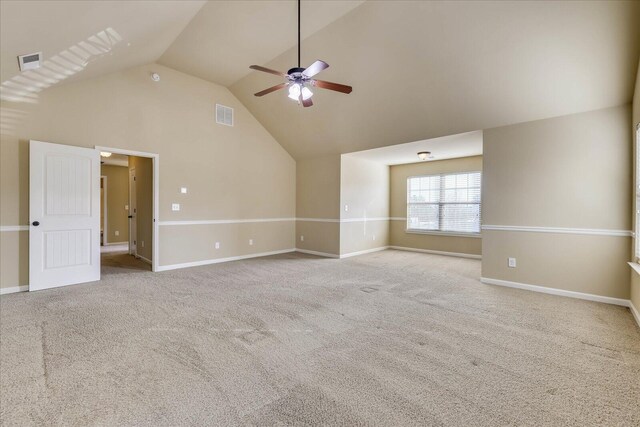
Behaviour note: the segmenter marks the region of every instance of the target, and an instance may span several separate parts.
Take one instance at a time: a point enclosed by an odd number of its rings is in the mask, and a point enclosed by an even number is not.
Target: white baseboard
[[[630,307],[630,300],[597,295],[565,290],[554,288],[509,281],[497,279],[487,278],[482,278],[480,279],[482,283],[487,284],[507,287],[554,295],[567,297],[586,300],[610,304],[622,306],[626,307]]]
[[[104,244],[104,246],[119,245],[124,245],[129,243],[128,241],[125,241],[121,242],[108,242]]]
[[[631,300],[629,300],[629,308],[639,327],[640,327],[640,313]]]
[[[329,253],[316,251],[297,248],[294,250],[297,252],[313,255],[325,257],[330,258],[340,258],[340,255]]]
[[[214,259],[204,260],[192,262],[168,265],[162,265],[157,268],[157,271],[163,271],[179,269],[220,263],[268,256],[286,253],[295,252],[297,249],[286,249],[284,250],[272,251],[231,257]]]
[[[152,265],[152,261],[140,255],[136,254],[135,257],[150,265]]]
[[[380,251],[385,250],[389,248],[389,246],[381,246],[383,247],[379,247],[366,250],[349,253],[340,255],[340,259],[352,257]]]
[[[0,295],[2,295],[21,292],[26,292],[30,289],[28,285],[22,285],[24,286],[20,286],[10,287],[0,288]]]
[[[424,253],[439,255],[465,258],[474,259],[481,259],[482,257],[481,255],[451,252],[414,248],[395,246],[390,246],[387,248],[392,249],[406,251]]]

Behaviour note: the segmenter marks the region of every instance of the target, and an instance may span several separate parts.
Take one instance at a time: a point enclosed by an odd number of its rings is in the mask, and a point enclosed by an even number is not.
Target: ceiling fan
[[[313,105],[311,98],[313,95],[310,86],[331,90],[348,94],[352,92],[352,87],[345,85],[315,79],[311,78],[330,66],[322,60],[317,60],[307,68],[301,68],[300,63],[300,0],[298,0],[298,66],[290,69],[286,73],[255,65],[251,65],[250,68],[255,70],[273,74],[286,78],[286,82],[266,89],[254,94],[259,97],[276,91],[288,87],[288,97],[296,101],[304,107],[309,107]]]

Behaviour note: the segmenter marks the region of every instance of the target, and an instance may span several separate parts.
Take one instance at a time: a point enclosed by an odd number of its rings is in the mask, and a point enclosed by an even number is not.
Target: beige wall
[[[388,246],[389,222],[389,166],[344,155],[341,158],[340,197],[340,216],[342,221],[340,225],[340,254],[343,255]],[[349,210],[344,210],[347,205]]]
[[[634,140],[633,151],[634,177],[638,167],[636,164],[637,158],[637,154],[636,150],[638,145],[636,128],[640,125],[640,62],[639,60],[632,107],[632,131]],[[631,300],[638,311],[640,308],[640,278],[635,270],[631,272],[632,278],[630,285],[630,290]],[[636,191],[633,187],[631,193],[633,208],[632,212],[636,212],[637,208],[636,203]],[[631,260],[635,259],[635,239],[633,239],[631,251]],[[637,225],[633,225],[637,234],[639,230],[635,229]],[[636,177],[636,183],[639,178]]]
[[[36,103],[1,102],[2,131],[0,149],[0,226],[27,225],[28,218],[28,140],[32,139],[85,147],[106,146],[159,154],[160,176],[160,221],[275,218],[291,218],[295,216],[296,165],[291,157],[226,88],[204,81],[156,64],[150,64],[97,78],[59,86],[37,93]],[[13,234],[29,234],[22,232],[1,232],[2,261],[1,288],[28,284],[26,254],[21,243],[26,239]],[[198,245],[214,245],[213,237],[193,232],[197,225],[180,225],[182,231],[199,242],[182,239],[170,233],[160,241],[160,253],[168,247],[181,254],[181,259],[199,261]],[[234,128],[215,124],[215,102],[234,107]],[[233,232],[228,238],[234,241],[221,241],[222,247],[232,247],[246,236]],[[281,231],[293,242],[294,224],[290,221]],[[161,82],[153,82],[149,76],[152,71],[161,73]],[[173,212],[170,205],[175,202],[181,204],[181,211]],[[159,258],[161,265],[172,264],[172,260]],[[182,186],[188,187],[188,194],[179,194]],[[258,253],[258,246],[252,246],[251,253]],[[273,248],[279,248],[280,244],[274,241]],[[161,238],[165,226],[160,225]]]
[[[394,246],[436,251],[478,255],[482,253],[482,243],[479,237],[465,237],[429,234],[406,233],[407,200],[407,179],[412,176],[459,172],[483,171],[482,156],[461,158],[390,166],[390,216],[397,219],[392,220],[390,226],[390,245]]]
[[[340,255],[340,172],[341,164],[339,154],[321,157],[299,160],[296,166],[296,222],[296,247],[305,250]],[[304,236],[304,241],[300,240]]]
[[[627,105],[619,107],[491,129],[484,131],[483,226],[525,226],[621,230],[631,230],[631,138],[630,129],[631,107]],[[483,231],[482,248],[482,277],[621,298],[629,298],[629,269],[627,265],[630,239],[625,237],[512,231]],[[517,268],[507,268],[507,257],[517,257]]]
[[[130,156],[129,163],[128,174],[131,169],[135,169],[136,185],[136,254],[149,261],[153,261],[153,219],[153,160],[150,158]],[[191,250],[186,256],[191,258],[200,254]],[[163,265],[169,264],[164,260]]]
[[[129,174],[127,166],[107,165],[101,165],[101,175],[107,177],[107,230],[106,243],[128,242],[129,236],[129,221],[128,219],[129,211],[124,208],[129,204],[129,186],[128,184]],[[114,235],[116,231],[120,232],[118,236]]]

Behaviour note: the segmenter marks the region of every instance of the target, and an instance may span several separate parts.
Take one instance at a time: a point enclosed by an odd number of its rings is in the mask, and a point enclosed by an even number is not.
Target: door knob
[[[34,226],[38,226],[41,224],[37,221],[35,221],[31,224]]]

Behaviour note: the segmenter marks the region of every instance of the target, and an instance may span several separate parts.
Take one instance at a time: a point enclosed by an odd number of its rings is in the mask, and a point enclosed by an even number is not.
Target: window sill
[[[638,274],[640,275],[640,264],[636,262],[628,262],[629,266]]]
[[[476,238],[482,238],[481,233],[473,233],[457,232],[439,231],[423,230],[409,229],[405,229],[405,232],[409,234],[422,234],[429,235],[446,236],[455,237]]]

